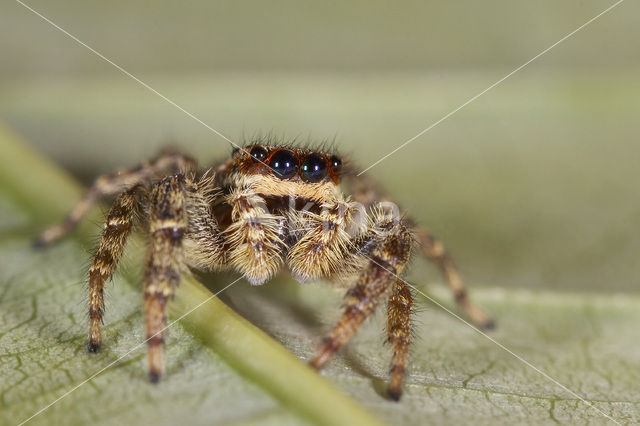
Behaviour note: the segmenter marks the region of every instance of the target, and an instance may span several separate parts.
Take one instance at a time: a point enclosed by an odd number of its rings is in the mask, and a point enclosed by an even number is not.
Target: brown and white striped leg
[[[346,299],[346,308],[340,320],[329,336],[324,342],[314,359],[310,362],[311,366],[320,370],[340,348],[347,342],[366,319],[371,316],[377,306],[389,294],[401,273],[409,258],[413,239],[411,235],[401,223],[392,224],[389,220],[384,223],[377,223],[377,229],[371,234],[376,237],[371,242],[366,254],[369,260],[354,287],[347,292]]]
[[[444,274],[446,282],[452,291],[458,305],[476,326],[482,329],[490,329],[495,327],[495,323],[485,312],[470,301],[468,297],[466,288],[451,258],[444,248],[443,244],[425,230],[409,220],[420,244],[423,255],[437,264]],[[368,208],[382,201],[388,201],[389,197],[376,182],[366,174],[357,179],[348,179],[347,184],[352,189],[352,199],[363,204]]]
[[[173,172],[182,172],[195,170],[196,164],[192,158],[171,150],[165,150],[159,156],[132,169],[118,171],[114,173],[103,175],[97,178],[81,199],[76,204],[71,211],[63,221],[45,230],[32,244],[36,247],[44,247],[58,240],[73,230],[96,202],[104,197],[118,193],[140,183],[145,182],[154,177]]]
[[[378,305],[387,294],[392,283],[386,272],[382,272],[378,267],[372,265],[353,288],[348,291],[346,295],[345,311],[330,335],[325,339],[314,359],[310,361],[310,365],[317,370],[321,370],[332,357],[353,335],[366,319],[372,315]]]
[[[439,266],[445,277],[447,283],[454,295],[456,302],[474,324],[481,329],[493,329],[495,325],[494,321],[480,308],[471,302],[468,296],[467,290],[458,271],[454,263],[441,242],[430,234],[425,230],[417,227],[414,231],[418,239],[421,249],[423,255],[431,260]]]
[[[166,303],[174,294],[175,290],[179,283],[181,273],[186,269],[184,257],[183,238],[187,230],[188,221],[186,207],[185,179],[183,175],[176,175],[165,179],[154,185],[150,198],[150,206],[149,219],[150,237],[144,281],[144,309],[148,349],[149,378],[151,382],[158,382],[163,370],[162,354],[164,341],[162,331],[166,322]]]
[[[390,371],[390,379],[388,389],[388,395],[394,400],[399,400],[402,393],[402,387],[409,354],[409,348],[412,340],[411,331],[411,316],[413,309],[413,297],[409,288],[402,280],[396,280],[392,294],[388,302],[387,311],[387,326],[388,340],[391,346],[393,352]]]
[[[98,250],[95,255],[89,271],[89,328],[88,351],[94,353],[98,351],[102,343],[101,332],[101,327],[104,310],[104,302],[103,293],[105,281],[111,277],[123,252],[127,239],[131,232],[138,213],[140,202],[140,197],[144,196],[144,187],[136,186],[121,194],[116,200],[108,214]]]

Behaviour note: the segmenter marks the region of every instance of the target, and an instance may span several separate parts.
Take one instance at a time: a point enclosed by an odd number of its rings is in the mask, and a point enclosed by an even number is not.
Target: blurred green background
[[[262,132],[273,132],[285,138],[336,139],[339,148],[366,167],[612,4],[596,0],[523,2],[492,1],[370,2],[170,2],[130,1],[96,2],[32,0],[28,4],[234,141]],[[637,292],[640,288],[637,229],[640,224],[638,169],[640,121],[640,4],[628,0],[372,170],[404,207],[445,241],[472,287],[480,286],[611,292]],[[86,183],[99,174],[146,158],[168,143],[177,144],[207,163],[229,153],[228,143],[115,69],[17,3],[5,2],[0,8],[0,118]],[[438,272],[425,263],[416,262],[410,277],[417,282],[431,282]]]

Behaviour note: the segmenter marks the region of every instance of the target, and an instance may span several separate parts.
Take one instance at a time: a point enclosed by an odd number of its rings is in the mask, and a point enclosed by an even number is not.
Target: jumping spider
[[[414,247],[441,268],[459,306],[478,327],[492,327],[492,320],[469,301],[460,277],[442,244],[411,220],[385,208],[386,197],[370,178],[357,176],[352,165],[330,152],[270,143],[259,139],[242,149],[236,149],[229,159],[206,171],[199,170],[194,159],[174,151],[167,151],[136,168],[99,177],[62,223],[45,231],[37,243],[47,245],[72,230],[96,201],[105,196],[119,194],[108,214],[99,247],[89,270],[89,352],[97,352],[102,344],[101,326],[104,309],[103,292],[105,281],[112,276],[134,225],[144,224],[148,232],[149,243],[144,278],[144,311],[148,341],[149,380],[157,383],[163,369],[162,355],[163,337],[161,332],[166,320],[166,303],[174,294],[182,274],[192,268],[202,270],[236,269],[253,285],[264,284],[283,266],[300,282],[323,279],[347,288],[344,313],[335,328],[322,344],[310,365],[319,371],[350,338],[381,302],[387,301],[386,327],[392,354],[388,395],[397,401],[400,397],[411,338],[412,291],[401,277]],[[340,188],[341,183],[350,195],[345,195]]]

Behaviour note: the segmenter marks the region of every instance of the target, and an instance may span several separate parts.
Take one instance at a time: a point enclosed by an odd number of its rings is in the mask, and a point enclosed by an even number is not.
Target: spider
[[[153,159],[135,168],[100,176],[63,222],[46,230],[35,243],[45,246],[71,231],[99,198],[118,194],[107,216],[99,246],[89,270],[89,334],[87,348],[90,353],[98,352],[102,343],[101,327],[104,310],[103,286],[114,272],[134,225],[143,224],[149,238],[144,277],[144,313],[148,343],[149,381],[158,382],[162,372],[163,328],[166,321],[166,305],[177,289],[181,275],[193,269],[204,270],[236,269],[254,286],[265,283],[284,267],[300,282],[322,279],[346,289],[344,312],[333,330],[324,340],[310,364],[319,371],[349,339],[382,302],[387,302],[386,328],[392,353],[388,394],[394,400],[400,399],[412,336],[413,295],[402,275],[414,248],[441,268],[459,306],[479,328],[492,328],[493,322],[483,311],[470,302],[461,279],[443,244],[409,218],[389,208],[389,199],[370,177],[357,177],[354,165],[328,150],[305,148],[258,139],[233,152],[230,158],[207,170],[200,170],[194,159],[175,150],[166,150]]]

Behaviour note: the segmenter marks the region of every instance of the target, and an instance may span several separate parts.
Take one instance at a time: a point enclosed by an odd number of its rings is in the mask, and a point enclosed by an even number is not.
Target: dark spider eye
[[[337,173],[341,171],[342,167],[342,162],[340,158],[334,155],[330,158],[330,163],[332,171]]]
[[[291,151],[285,150],[279,150],[273,154],[270,160],[269,164],[278,177],[283,178],[289,178],[293,176],[297,173],[298,164],[297,160],[295,156]]]
[[[266,149],[260,146],[255,146],[251,149],[250,153],[251,157],[255,160],[259,162],[264,162],[267,156],[267,152]]]
[[[326,160],[321,156],[314,153],[307,156],[304,160],[301,167],[303,176],[307,180],[311,182],[318,182],[322,180],[327,174],[328,166]]]

